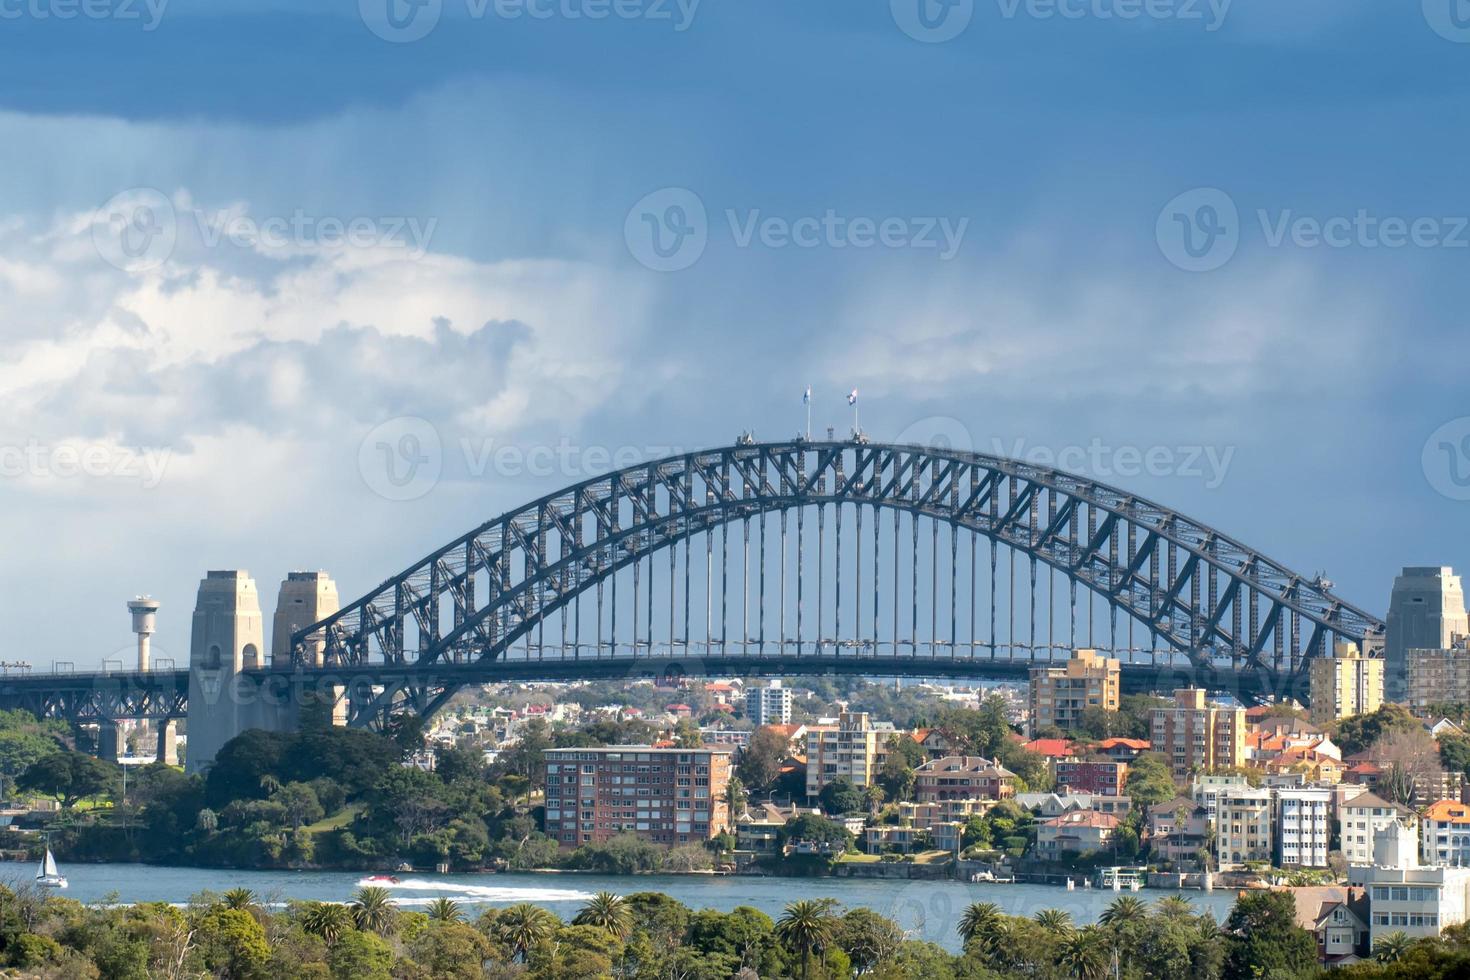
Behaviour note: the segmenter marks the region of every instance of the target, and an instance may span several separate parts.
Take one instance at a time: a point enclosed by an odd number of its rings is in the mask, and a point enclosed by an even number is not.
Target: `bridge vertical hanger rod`
[[[597,641],[596,658],[601,659],[604,641],[603,631],[604,619],[603,611],[604,581],[599,577],[596,588],[597,618],[597,626],[596,635]]]
[[[801,656],[801,610],[805,596],[801,587],[801,573],[806,565],[806,551],[807,537],[803,532],[803,515],[806,511],[806,507],[797,507],[797,657]]]
[[[918,634],[917,630],[919,597],[918,583],[919,565],[919,516],[915,511],[911,516],[911,540],[912,550],[911,587],[911,654],[917,657],[918,647]]]
[[[937,585],[938,555],[939,549],[939,521],[931,520],[931,614],[930,657],[937,656],[938,638],[938,619],[937,615],[939,596]]]
[[[880,561],[880,515],[876,506],[872,515],[873,539],[873,654],[878,655],[879,637],[879,623],[880,593],[879,589]],[[875,471],[874,478],[877,481],[878,475]]]
[[[635,557],[632,569],[633,599],[632,608],[633,621],[632,632],[632,657],[637,657],[640,644],[639,636],[640,630],[640,573],[642,562],[642,557]]]
[[[958,525],[951,523],[949,529],[951,559],[950,574],[950,613],[951,617],[950,642],[950,649],[951,657],[955,656],[957,641],[957,627],[958,623],[957,606],[957,560],[958,556],[957,545]]]
[[[997,564],[997,556],[996,543],[993,538],[987,537],[990,568],[989,583],[990,601],[989,641],[991,660],[997,659],[997,600],[996,596]]]
[[[817,570],[816,625],[815,653],[820,656],[823,650],[824,638],[824,598],[825,504],[817,504],[817,543],[818,549]]]
[[[646,601],[646,620],[647,654],[650,658],[653,654],[654,638],[654,598],[655,568],[653,550],[654,533],[651,528],[647,531],[648,545],[647,543],[648,583]],[[650,511],[656,502],[650,491]]]
[[[722,656],[727,653],[728,645],[728,535],[729,522],[726,510],[722,505],[721,523],[722,551],[721,605],[721,652]]]
[[[969,620],[970,642],[970,655],[973,660],[975,655],[977,634],[975,621],[977,606],[977,581],[976,583],[978,540],[977,536],[972,530],[969,535],[970,543],[970,613]]]
[[[692,535],[687,526],[684,541],[684,581],[683,604],[683,619],[684,649],[687,656],[691,647],[692,636],[691,631],[691,577],[692,555],[691,545]]]
[[[677,544],[671,540],[668,546],[669,564],[669,581],[668,585],[669,599],[669,638],[668,642],[669,656],[673,657],[677,640],[676,619],[677,599],[676,594],[677,572]],[[669,535],[674,534],[674,527],[671,520]],[[672,514],[672,500],[670,510]]]
[[[742,640],[741,649],[742,655],[748,655],[750,642],[749,621],[749,596],[750,518],[747,512],[743,520],[742,590]]]
[[[855,649],[861,656],[862,644],[862,576],[863,508],[861,502],[854,506],[855,514],[854,604],[855,608],[854,619],[854,639],[856,643]]]
[[[545,618],[544,613],[546,584],[542,584],[537,590],[537,660],[544,660],[544,630]],[[536,544],[537,552],[537,571],[538,575],[544,568],[546,548],[546,533],[544,527],[545,506],[537,508]]]
[[[705,566],[706,576],[705,588],[706,610],[705,624],[706,628],[706,642],[705,646],[706,656],[712,656],[712,615],[713,611],[712,592],[712,565],[713,535],[712,530],[706,529],[704,535],[706,539],[706,562]]]
[[[763,511],[759,515],[759,542],[758,631],[758,655],[763,656],[765,651],[765,614],[766,542],[766,526],[768,518],[767,514]]]
[[[779,640],[778,655],[784,656],[786,645],[786,603],[787,589],[786,585],[787,549],[787,520],[788,512],[783,509],[780,513],[780,561],[779,624]]]
[[[617,656],[617,616],[618,610],[617,591],[617,584],[618,578],[616,570],[619,545],[610,543],[610,568],[607,576],[610,582],[610,627],[609,634],[610,646],[609,651],[611,656]],[[614,508],[614,529],[617,525],[616,512]]]
[[[900,532],[901,512],[897,508],[893,512],[893,580],[892,584],[893,606],[893,616],[892,629],[893,643],[891,652],[894,657],[898,656],[900,645],[899,622],[899,604],[900,582],[899,570],[900,554]]]
[[[834,655],[840,653],[840,644],[842,636],[841,618],[842,578],[842,566],[841,557],[842,545],[841,534],[843,505],[840,500],[835,505],[834,532]]]

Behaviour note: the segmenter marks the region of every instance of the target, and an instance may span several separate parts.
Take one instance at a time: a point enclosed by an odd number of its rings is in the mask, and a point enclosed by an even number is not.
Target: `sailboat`
[[[48,846],[36,876],[36,883],[42,887],[64,889],[68,887],[68,882],[65,876],[60,874],[52,852]]]

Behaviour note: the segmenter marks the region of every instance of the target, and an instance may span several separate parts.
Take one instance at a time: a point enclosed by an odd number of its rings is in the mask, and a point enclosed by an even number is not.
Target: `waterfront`
[[[726,912],[738,906],[753,906],[778,919],[785,904],[800,898],[833,898],[846,907],[867,907],[898,920],[911,938],[933,941],[956,953],[960,946],[955,927],[966,904],[993,901],[1007,914],[1030,916],[1047,907],[1066,910],[1078,925],[1092,922],[1116,896],[1112,891],[1091,889],[1072,891],[1050,886],[977,884],[943,881],[690,875],[492,874],[433,875],[405,873],[391,889],[395,902],[406,908],[422,907],[435,898],[448,897],[470,910],[532,901],[568,920],[591,894],[604,889],[624,895],[641,891],[659,891],[695,909],[708,907]],[[350,872],[224,870],[125,864],[71,864],[63,869],[71,884],[63,896],[87,903],[158,901],[183,904],[202,891],[222,892],[239,886],[253,890],[263,902],[282,903],[291,900],[348,901],[362,882],[362,874]],[[1182,895],[1223,921],[1235,899],[1232,892],[1181,892],[1147,889],[1135,895],[1151,903],[1172,895]],[[8,884],[32,881],[34,865],[0,862],[0,880]]]

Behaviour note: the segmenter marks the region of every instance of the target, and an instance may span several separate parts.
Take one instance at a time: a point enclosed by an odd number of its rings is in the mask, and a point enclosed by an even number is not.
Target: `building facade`
[[[1449,649],[1456,637],[1470,633],[1461,578],[1448,566],[1427,567],[1405,567],[1394,581],[1386,623],[1386,650],[1385,696],[1388,700],[1403,702],[1408,698],[1407,651],[1413,649]]]
[[[1064,787],[1072,791],[1116,796],[1121,795],[1126,784],[1129,766],[1127,762],[1113,761],[1093,761],[1069,759],[1059,759],[1054,763],[1055,781],[1059,790]]]
[[[1407,679],[1407,701],[1412,711],[1422,715],[1430,713],[1433,706],[1441,704],[1470,703],[1470,639],[1461,637],[1442,648],[1410,648],[1405,652]]]
[[[915,772],[914,795],[919,804],[950,800],[999,800],[1015,796],[1015,775],[998,763],[983,757],[950,756],[922,764]]]
[[[1273,819],[1272,796],[1270,789],[1231,788],[1220,793],[1216,801],[1216,849],[1218,865],[1223,870],[1236,869],[1250,862],[1271,862],[1274,856],[1272,832]]]
[[[1382,705],[1384,690],[1384,659],[1364,657],[1355,643],[1345,642],[1337,644],[1332,657],[1317,657],[1310,662],[1309,677],[1312,720],[1320,724],[1337,719],[1375,712]]]
[[[1175,780],[1181,780],[1193,773],[1244,765],[1246,760],[1245,743],[1246,726],[1245,709],[1208,703],[1204,689],[1190,688],[1174,691],[1174,706],[1153,710],[1151,718],[1151,741],[1153,748],[1168,760]]]
[[[792,690],[784,687],[780,680],[776,679],[763,686],[757,685],[750,687],[745,693],[745,715],[758,727],[768,725],[785,725],[790,723],[793,700]]]
[[[1342,803],[1339,808],[1339,829],[1340,849],[1349,865],[1366,865],[1372,863],[1375,834],[1396,821],[1411,821],[1414,817],[1413,812],[1398,804],[1385,800],[1371,792],[1366,792]]]
[[[1455,800],[1442,799],[1428,807],[1420,817],[1421,841],[1421,859],[1427,866],[1470,867],[1470,806]]]
[[[545,753],[546,793],[545,833],[567,848],[605,840],[628,832],[663,846],[703,842],[731,828],[726,798],[732,752],[726,748],[657,748],[646,745],[621,745],[596,748],[549,749]]]
[[[1444,928],[1465,922],[1470,900],[1470,868],[1425,867],[1419,859],[1418,834],[1414,828],[1395,822],[1375,834],[1373,862],[1368,865],[1349,865],[1349,883],[1365,888],[1368,894],[1370,914],[1370,948],[1390,933],[1401,931],[1414,938],[1438,936]]]
[[[1300,787],[1274,789],[1274,821],[1273,832],[1275,865],[1284,869],[1327,868],[1332,826],[1332,791],[1327,788]]]
[[[1052,725],[1067,732],[1080,727],[1083,713],[1089,706],[1117,711],[1120,701],[1120,661],[1099,655],[1094,649],[1076,650],[1064,667],[1033,668],[1030,672],[1029,722],[1032,735]]]
[[[882,749],[892,731],[874,727],[868,714],[843,712],[839,716],[837,725],[809,726],[806,731],[807,779],[807,796],[816,797],[826,785],[840,777],[847,777],[857,788],[864,788],[872,784],[887,752]]]

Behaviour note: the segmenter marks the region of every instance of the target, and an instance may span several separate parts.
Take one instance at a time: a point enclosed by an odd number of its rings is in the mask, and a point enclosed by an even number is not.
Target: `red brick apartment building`
[[[731,828],[725,797],[730,774],[731,750],[723,747],[681,748],[657,748],[646,745],[619,745],[596,748],[549,749],[545,752],[546,786],[545,832],[565,847],[603,841],[623,833],[632,833],[645,840],[665,845],[703,842]]]

